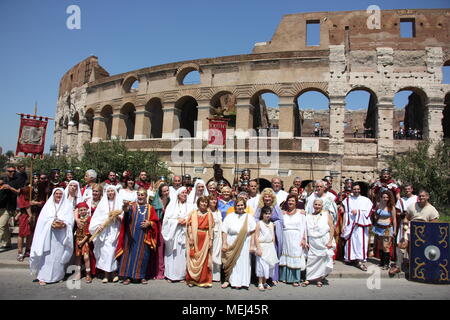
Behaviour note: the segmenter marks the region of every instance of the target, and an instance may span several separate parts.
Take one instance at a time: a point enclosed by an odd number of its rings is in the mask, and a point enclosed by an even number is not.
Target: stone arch
[[[134,75],[130,75],[124,79],[122,86],[124,92],[126,93],[130,93],[136,91],[137,91],[136,85],[136,81],[138,85],[139,83],[139,79]]]
[[[94,109],[90,108],[85,112],[85,122],[87,126],[89,129],[90,133],[89,140],[92,140],[93,132],[93,131],[94,113],[95,115]]]
[[[446,92],[448,93],[445,96],[444,104],[445,104],[443,112],[442,127],[443,125],[443,134],[444,138],[450,138],[450,92]]]
[[[378,127],[378,97],[374,90],[366,86],[360,85],[356,85],[349,90],[346,94],[345,101],[344,133],[344,137],[369,138],[373,138],[377,137]],[[367,106],[359,109],[353,109],[349,107],[351,96],[357,91],[369,93]],[[362,97],[357,97],[360,99],[365,99]]]
[[[271,182],[268,180],[264,178],[258,178],[259,190],[261,192],[266,188],[271,188]]]
[[[64,117],[61,117],[58,122],[58,125],[59,129],[62,129],[64,125]]]
[[[103,119],[105,132],[99,137],[102,138],[106,140],[110,140],[111,139],[112,131],[112,119],[113,109],[111,105],[104,105],[100,112],[100,115]]]
[[[163,120],[164,116],[162,103],[160,98],[154,97],[148,101],[144,109],[150,113],[150,129],[149,136],[152,138],[161,138],[162,136],[163,124]]]
[[[124,119],[123,119],[125,126],[126,130],[125,139],[133,139],[134,137],[135,126],[136,118],[136,114],[135,116],[136,109],[134,104],[130,102],[128,102],[124,104],[120,110],[120,114],[124,115]]]
[[[267,89],[261,89],[257,91],[252,95],[250,99],[250,103],[253,107],[253,128],[258,134],[258,129],[267,129],[271,127],[271,125],[266,104],[262,96],[263,94],[270,93],[276,95],[279,99],[279,96],[274,90],[265,88]]]
[[[195,137],[196,132],[195,123],[197,120],[198,115],[198,111],[197,107],[198,105],[197,101],[194,97],[186,95],[177,100],[174,107],[180,110],[179,121],[179,128],[184,129],[188,131],[191,137]]]
[[[228,122],[228,128],[236,128],[236,105],[237,99],[235,94],[229,91],[223,90],[213,95],[213,96],[210,100],[210,105],[213,109],[211,113],[215,116],[219,110],[223,111],[223,115],[230,120]]]
[[[302,87],[296,94],[293,102],[295,106],[293,115],[295,120],[294,125],[294,137],[309,136],[328,136],[330,132],[330,109],[329,111],[330,101],[328,93],[321,88],[317,87]],[[302,110],[302,104],[305,102],[298,101],[302,96],[313,103],[317,103],[325,97],[327,100],[327,108],[324,108],[316,110],[311,109],[307,110]],[[312,93],[316,96],[312,96],[308,93]],[[316,95],[320,93],[320,96]]]
[[[427,110],[428,98],[424,90],[418,87],[413,87],[405,86],[400,89],[396,92],[395,97],[398,93],[406,91],[410,91],[411,93],[408,97],[408,103],[405,105],[403,118],[404,124],[404,137],[408,139],[422,139],[423,135],[427,133],[428,129],[428,112]]]
[[[198,72],[200,75],[201,71],[200,66],[196,64],[192,63],[188,63],[190,64],[185,64],[179,67],[176,72],[176,80],[178,85],[184,85],[183,81],[188,74],[194,71]]]
[[[78,110],[74,115],[72,121],[73,121],[73,125],[76,129],[76,133],[78,131],[80,122],[80,116]]]

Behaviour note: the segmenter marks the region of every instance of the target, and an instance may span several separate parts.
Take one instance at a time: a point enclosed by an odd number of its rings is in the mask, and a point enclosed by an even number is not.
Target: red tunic
[[[189,269],[186,275],[186,282],[200,286],[212,286],[212,271],[210,267],[210,261],[211,257],[210,252],[207,255],[202,268],[199,279],[197,281],[193,279],[189,273]],[[199,252],[205,246],[209,246],[210,241],[209,236],[207,238],[209,227],[209,218],[208,220],[209,213],[202,216],[197,214],[198,220],[197,243]],[[192,259],[195,254],[195,246],[190,246],[188,253]],[[191,215],[186,225],[191,226],[192,224]]]

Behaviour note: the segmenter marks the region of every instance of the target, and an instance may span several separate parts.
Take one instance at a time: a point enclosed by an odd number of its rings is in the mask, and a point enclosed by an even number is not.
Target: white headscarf
[[[208,196],[209,194],[206,184],[203,179],[197,179],[191,192],[188,196],[187,198],[187,202],[189,207],[189,210],[193,210],[197,209],[197,203],[196,203],[199,197],[197,194],[197,190],[198,184],[203,184],[204,186],[203,196]]]
[[[170,201],[165,211],[162,228],[162,235],[165,241],[167,247],[175,249],[174,242],[176,235],[178,227],[183,227],[174,219],[183,218],[187,218],[188,214],[188,205],[186,200],[183,204],[180,202],[178,197],[182,192],[187,190],[186,187],[180,187],[176,192],[176,198]],[[184,241],[184,238],[179,237],[178,241]]]
[[[69,194],[69,188],[70,184],[75,184],[77,185],[76,200],[73,204],[72,202],[73,210],[77,204],[84,201],[81,193],[81,190],[79,182],[75,180],[71,180],[67,185],[65,189],[64,190],[64,198],[68,201],[66,202],[71,202],[68,200]]]
[[[40,213],[35,230],[30,255],[30,269],[33,274],[37,273],[40,265],[40,262],[46,252],[51,251],[51,243],[52,223],[56,220],[63,221],[66,225],[66,236],[63,241],[63,245],[68,247],[61,258],[61,263],[66,263],[70,260],[73,249],[73,235],[72,231],[74,220],[72,205],[65,198],[63,193],[63,195],[59,203],[55,203],[54,194],[58,190],[64,193],[62,188],[54,188],[52,194],[45,204]]]
[[[106,191],[104,195],[101,199],[91,219],[89,229],[90,233],[93,234],[97,228],[105,222],[108,217],[110,212],[116,210],[121,210],[123,205],[122,197],[120,197],[115,186],[109,185],[106,187]],[[114,190],[115,196],[112,202],[109,200],[106,192],[111,189]]]

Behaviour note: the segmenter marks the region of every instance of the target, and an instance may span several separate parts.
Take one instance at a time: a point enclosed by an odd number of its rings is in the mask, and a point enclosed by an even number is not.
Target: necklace
[[[138,205],[137,208],[137,210],[140,215],[145,215],[147,212],[148,208],[145,204],[145,209],[143,213],[140,208],[141,206],[142,205]]]
[[[289,215],[293,215],[296,211],[297,210],[295,207],[294,209],[290,211],[286,211],[287,214]]]

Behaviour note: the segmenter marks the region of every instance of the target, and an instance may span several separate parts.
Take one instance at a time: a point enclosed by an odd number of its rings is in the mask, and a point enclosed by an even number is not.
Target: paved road
[[[132,284],[125,286],[119,283],[115,284],[111,283],[103,284],[97,279],[91,284],[85,284],[82,279],[80,289],[68,290],[67,282],[63,282],[40,287],[37,282],[33,282],[33,278],[26,269],[8,269],[2,268],[0,272],[0,299],[40,299],[63,300],[89,300],[93,299],[118,300],[157,300],[161,299],[188,300],[198,299],[229,300],[273,300],[284,299],[288,300],[297,299],[303,300],[308,299],[341,299],[348,300],[357,299],[380,300],[403,299],[407,300],[422,299],[450,299],[450,285],[436,285],[420,284],[397,278],[392,279],[380,278],[380,289],[368,290],[366,279],[341,279],[333,278],[329,279],[329,285],[318,288],[312,285],[306,288],[297,288],[284,284],[280,284],[269,292],[259,292],[256,287],[252,287],[248,290],[221,289],[215,282],[213,288],[208,289],[200,288],[190,288],[181,283],[168,283],[164,280],[150,281],[148,285]]]

